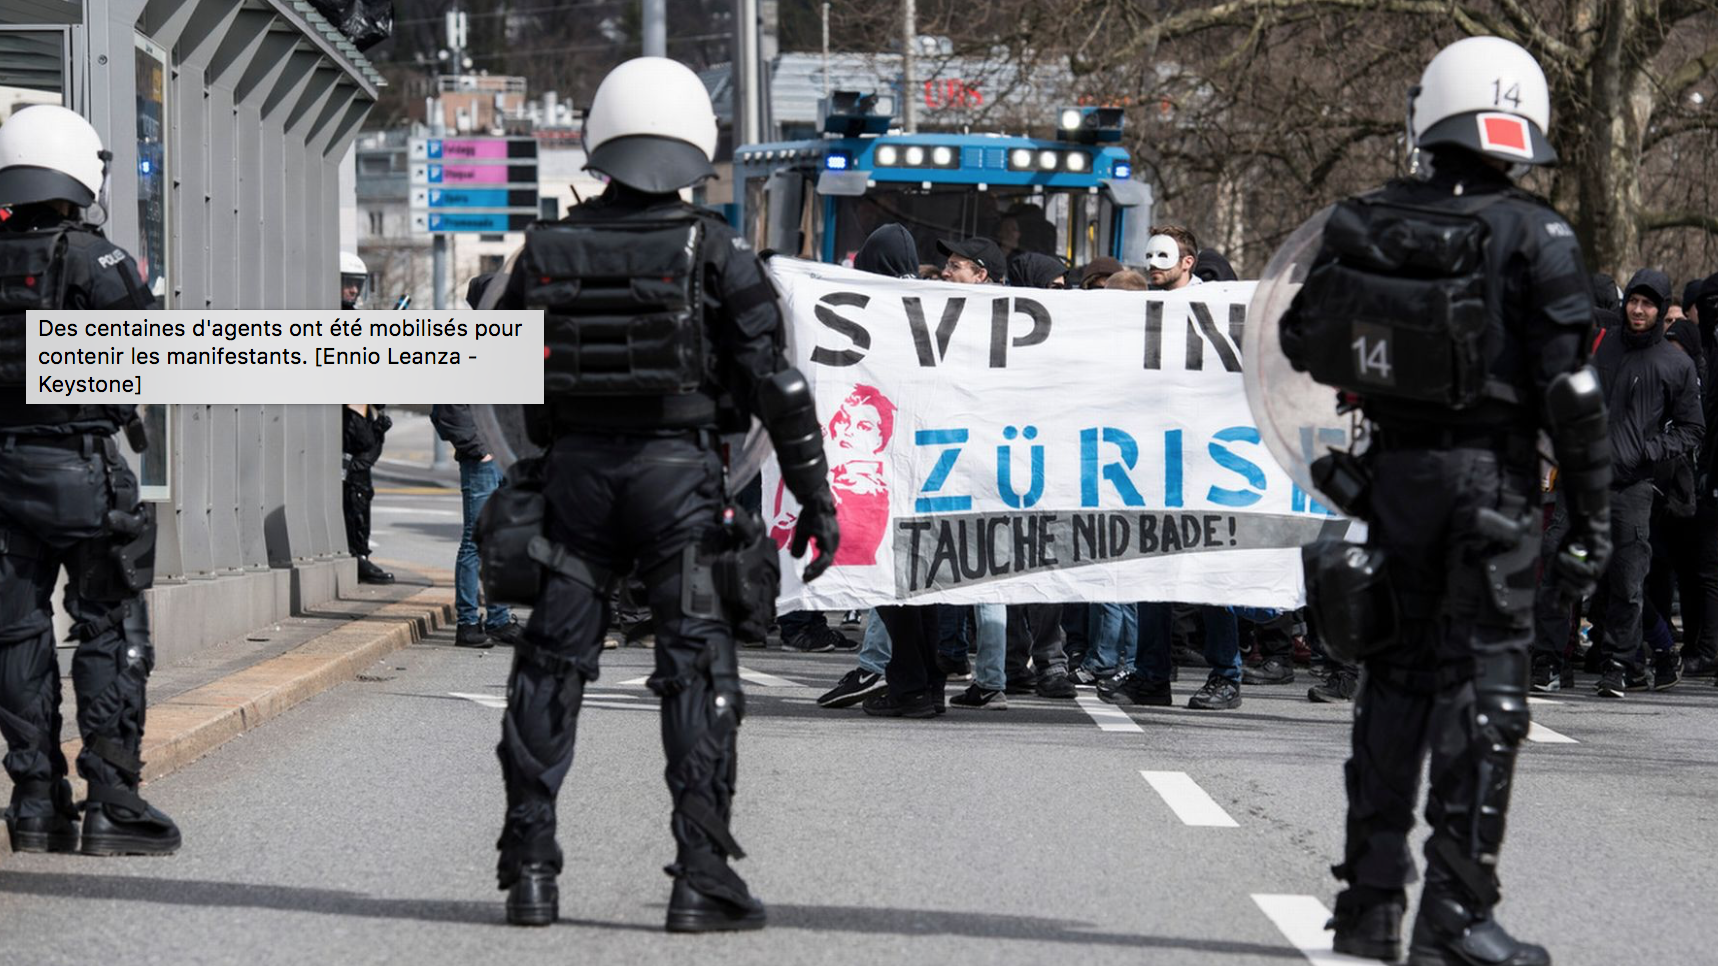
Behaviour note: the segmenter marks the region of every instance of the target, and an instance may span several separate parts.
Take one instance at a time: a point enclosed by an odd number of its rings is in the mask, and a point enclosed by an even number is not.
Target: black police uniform
[[[1377,434],[1365,458],[1370,475],[1368,547],[1383,551],[1400,618],[1394,645],[1367,657],[1352,733],[1352,756],[1346,765],[1347,839],[1343,861],[1333,871],[1351,885],[1336,901],[1339,944],[1361,916],[1385,910],[1399,924],[1405,886],[1416,874],[1407,846],[1422,764],[1431,755],[1425,894],[1414,933],[1414,962],[1438,962],[1469,926],[1486,919],[1498,898],[1495,874],[1517,747],[1528,731],[1529,654],[1533,595],[1539,560],[1539,478],[1535,439],[1544,419],[1547,386],[1582,365],[1592,315],[1586,274],[1574,234],[1554,212],[1467,151],[1441,148],[1430,180],[1397,182],[1368,197],[1381,202],[1478,217],[1489,235],[1479,264],[1467,266],[1475,299],[1483,298],[1485,387],[1476,403],[1459,406],[1396,396],[1389,385],[1363,392],[1362,405]],[[1376,346],[1299,345],[1292,336],[1298,323],[1344,301],[1337,293],[1295,308],[1284,322],[1284,348],[1292,362],[1320,351],[1355,353],[1377,381],[1408,376],[1382,367],[1408,362],[1400,344],[1392,357],[1371,355]],[[1426,301],[1370,317],[1412,321],[1432,311]],[[1325,233],[1325,248],[1351,227],[1338,211]],[[1520,945],[1503,962],[1531,962],[1544,951]],[[1397,926],[1373,923],[1375,936],[1395,938]],[[1393,955],[1386,944],[1364,955]]]
[[[395,577],[370,561],[371,508],[375,493],[371,472],[382,451],[386,434],[393,421],[381,411],[381,406],[370,404],[367,413],[360,413],[350,406],[342,407],[342,438],[345,469],[342,491],[344,520],[349,552],[358,560],[359,578],[365,582],[392,583]]]
[[[81,847],[88,853],[171,852],[180,842],[172,821],[138,797],[147,680],[154,658],[142,593],[152,579],[154,527],[152,508],[140,504],[137,478],[122,459],[113,434],[137,421],[135,406],[24,405],[24,310],[35,308],[103,309],[152,308],[156,303],[141,286],[136,263],[92,226],[69,220],[43,205],[17,208],[0,226],[0,729],[9,747],[3,763],[15,786],[8,818],[14,849],[71,851],[80,843],[60,737],[62,723],[51,597],[61,567],[69,570],[64,600],[78,645],[71,665],[83,746],[76,764],[89,789]]]
[[[725,497],[717,431],[741,427],[785,367],[783,320],[760,261],[718,216],[668,195],[644,194],[615,183],[601,197],[573,208],[562,221],[533,228],[499,308],[546,308],[546,393],[532,436],[545,443],[546,535],[589,571],[575,579],[563,568],[548,575],[513,664],[499,753],[508,801],[498,868],[500,888],[518,886],[508,900],[511,921],[533,925],[531,877],[562,870],[562,853],[556,842],[556,796],[572,762],[577,718],[586,682],[597,678],[613,580],[633,570],[643,578],[656,622],[655,668],[648,685],[662,698],[662,734],[677,856],[666,871],[676,879],[669,929],[748,928],[762,924],[763,910],[725,860],[743,854],[727,830],[736,778],[735,726],[742,709],[731,624],[705,609],[686,606],[701,588],[687,586],[686,549],[718,530]],[[814,453],[799,496],[833,519],[816,419],[806,394],[796,424]],[[676,918],[687,904],[715,904],[715,919]],[[779,414],[758,411],[782,452]]]

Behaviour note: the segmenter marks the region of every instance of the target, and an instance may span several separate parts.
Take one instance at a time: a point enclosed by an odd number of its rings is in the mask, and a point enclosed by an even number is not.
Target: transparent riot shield
[[[1296,229],[1272,257],[1257,286],[1248,311],[1248,322],[1243,339],[1243,377],[1248,404],[1267,448],[1296,483],[1308,493],[1318,494],[1310,469],[1311,463],[1332,450],[1349,450],[1362,435],[1365,423],[1358,413],[1338,414],[1336,391],[1293,369],[1281,350],[1279,324],[1305,282],[1310,266],[1319,250],[1324,227],[1333,209],[1326,207]]]

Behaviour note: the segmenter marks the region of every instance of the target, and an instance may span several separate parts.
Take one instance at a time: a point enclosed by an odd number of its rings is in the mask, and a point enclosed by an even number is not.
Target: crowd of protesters
[[[1537,607],[1533,687],[1540,692],[1572,687],[1577,668],[1596,676],[1595,694],[1616,699],[1628,691],[1669,689],[1686,677],[1718,675],[1718,432],[1718,391],[1702,397],[1718,362],[1718,276],[1689,282],[1678,293],[1665,273],[1643,268],[1621,288],[1608,276],[1594,276],[1593,362],[1608,395],[1615,466],[1612,520],[1614,556],[1598,593],[1572,607],[1548,589]],[[1124,603],[885,607],[868,616],[848,612],[836,627],[818,612],[785,613],[780,622],[783,647],[797,651],[857,651],[857,665],[817,702],[828,709],[862,705],[869,714],[930,718],[948,708],[1003,709],[1010,694],[1070,699],[1087,687],[1109,703],[1168,706],[1181,667],[1202,669],[1207,679],[1186,701],[1189,708],[1223,711],[1240,707],[1243,686],[1281,686],[1310,681],[1309,701],[1350,701],[1357,689],[1358,670],[1326,658],[1303,612],[1151,601]],[[1012,251],[982,236],[938,242],[935,276],[950,282],[1044,288],[1170,290],[1237,277],[1225,259],[1178,225],[1152,228],[1146,264],[1132,268],[1105,256],[1078,268],[1040,252]],[[854,268],[903,277],[930,277],[933,266],[919,265],[912,235],[898,224],[880,228],[854,256]],[[1546,547],[1556,546],[1566,525],[1551,470],[1545,478]],[[969,680],[965,690],[946,698],[948,680]],[[905,636],[911,653],[902,657],[895,638]]]

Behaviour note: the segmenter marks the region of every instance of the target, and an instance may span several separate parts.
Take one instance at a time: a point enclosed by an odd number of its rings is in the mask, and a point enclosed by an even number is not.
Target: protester
[[[469,405],[442,404],[431,407],[431,421],[438,435],[453,447],[459,468],[462,503],[462,532],[455,563],[456,646],[487,649],[497,641],[513,647],[522,640],[522,629],[506,605],[491,602],[481,614],[479,607],[479,559],[473,531],[482,508],[501,481],[501,471],[480,438]]]

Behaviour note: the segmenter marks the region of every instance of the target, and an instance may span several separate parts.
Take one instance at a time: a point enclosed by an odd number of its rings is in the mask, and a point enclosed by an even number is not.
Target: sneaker
[[[1313,659],[1313,652],[1305,634],[1293,634],[1292,639],[1293,644],[1292,663],[1303,666],[1310,666]]]
[[[1173,697],[1168,681],[1151,682],[1137,673],[1097,685],[1097,696],[1107,703],[1167,707],[1172,705]]]
[[[890,695],[886,690],[865,698],[861,706],[866,714],[877,717],[930,718],[937,714],[936,703],[930,694],[922,693],[903,699]]]
[[[1202,653],[1184,645],[1172,645],[1171,654],[1172,664],[1177,667],[1209,667],[1209,663],[1205,659]]]
[[[515,618],[502,625],[484,628],[487,634],[491,640],[506,646],[516,646],[523,642],[523,627]]]
[[[1711,677],[1718,673],[1718,660],[1697,656],[1696,657],[1684,659],[1683,674],[1688,677]]]
[[[1276,657],[1269,657],[1256,667],[1244,668],[1242,674],[1243,683],[1249,685],[1280,685],[1294,683],[1295,673],[1293,665]]]
[[[860,646],[860,642],[841,633],[832,631],[833,637],[832,636],[833,650],[840,652],[853,652],[858,650]]]
[[[480,624],[461,624],[457,626],[455,642],[457,647],[484,649],[493,647],[493,643]]]
[[[959,659],[952,658],[938,651],[935,659],[938,669],[951,679],[965,679],[970,678],[972,671],[969,660],[963,655]]]
[[[1053,673],[1046,676],[1037,683],[1036,688],[1037,695],[1044,698],[1069,699],[1076,697],[1076,687],[1067,673]]]
[[[1680,653],[1672,651],[1659,654],[1654,659],[1652,691],[1664,691],[1676,686],[1682,680],[1684,664]]]
[[[859,703],[868,697],[885,689],[886,683],[883,676],[860,668],[855,668],[844,675],[834,688],[817,698],[816,702],[819,707],[830,708],[846,708]]]
[[[613,650],[619,648],[624,640],[624,634],[617,630],[610,630],[605,633],[602,643],[603,650]]]
[[[1072,669],[1067,676],[1077,687],[1094,687],[1101,681],[1113,676],[1100,674],[1081,665]]]
[[[1200,710],[1231,710],[1241,705],[1240,685],[1223,677],[1211,677],[1188,701],[1187,707]]]
[[[814,623],[798,634],[782,638],[782,649],[807,653],[827,652],[835,650],[837,645],[836,638],[843,638],[840,634],[822,623]]]
[[[1007,695],[1030,695],[1036,693],[1037,684],[1036,679],[1029,675],[1024,677],[1012,678],[1007,679],[1004,690]]]
[[[1612,661],[1607,664],[1595,688],[1595,693],[1600,697],[1621,699],[1627,690],[1626,679],[1626,668],[1619,662]]]
[[[1546,693],[1559,691],[1562,686],[1562,669],[1557,666],[1558,662],[1542,657],[1536,657],[1533,662],[1531,690],[1535,692]]]
[[[1653,677],[1643,665],[1642,667],[1629,667],[1625,673],[1625,688],[1630,691],[1645,691],[1651,689]]]
[[[1309,689],[1308,700],[1314,703],[1344,703],[1353,701],[1358,689],[1358,672],[1350,668],[1339,666],[1333,670],[1324,683]]]
[[[860,611],[854,610],[849,610],[844,612],[841,622],[843,626],[847,626],[858,627],[862,625],[862,615]]]
[[[1006,710],[1008,706],[1005,694],[1002,690],[985,689],[975,683],[947,702],[952,705],[959,708],[994,710]]]

